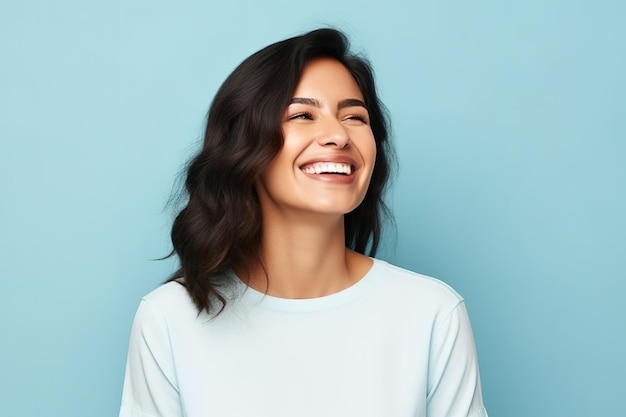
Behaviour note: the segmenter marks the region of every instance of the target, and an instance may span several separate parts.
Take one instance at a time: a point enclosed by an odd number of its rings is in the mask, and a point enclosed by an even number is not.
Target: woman
[[[461,297],[442,282],[400,269],[365,255],[376,253],[385,207],[381,198],[389,174],[390,158],[386,119],[376,94],[372,73],[366,61],[349,54],[345,37],[335,30],[321,29],[268,46],[245,60],[223,83],[210,108],[203,148],[189,165],[185,186],[190,199],[173,224],[172,241],[182,266],[170,281],[142,299],[132,330],[121,412],[121,417],[300,416],[408,416],[487,416],[482,403],[476,354],[469,321]]]

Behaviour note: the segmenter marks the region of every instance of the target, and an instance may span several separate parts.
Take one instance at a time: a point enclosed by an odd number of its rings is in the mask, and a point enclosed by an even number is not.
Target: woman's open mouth
[[[304,172],[308,174],[328,174],[349,175],[352,173],[353,169],[352,165],[347,163],[325,162],[317,162],[315,163],[307,164],[299,168]]]

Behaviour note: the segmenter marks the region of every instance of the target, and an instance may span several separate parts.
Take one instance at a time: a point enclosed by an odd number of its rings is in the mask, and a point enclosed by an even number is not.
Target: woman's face
[[[337,214],[343,215],[355,209],[362,201],[367,191],[374,166],[376,147],[362,93],[348,70],[338,61],[328,58],[320,58],[312,61],[305,66],[290,104],[283,115],[282,124],[284,143],[282,149],[257,182],[256,186],[264,213],[270,210],[281,212],[303,212]]]

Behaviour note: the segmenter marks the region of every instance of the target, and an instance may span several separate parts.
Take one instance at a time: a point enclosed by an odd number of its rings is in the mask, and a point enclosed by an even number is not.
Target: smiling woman
[[[182,266],[169,281],[142,299],[132,330],[120,417],[293,416],[427,417],[485,416],[473,337],[462,297],[442,282],[401,269],[374,258],[381,232],[381,217],[388,212],[381,198],[389,175],[390,157],[386,117],[376,94],[372,72],[366,61],[349,53],[345,37],[338,30],[322,29],[268,46],[245,60],[224,82],[210,108],[203,148],[188,166],[186,185],[189,200],[172,227],[172,241]]]
[[[374,167],[376,152],[376,144],[369,122],[369,115],[358,86],[346,68],[335,59],[319,58],[307,63],[283,119],[283,146],[278,154],[262,174],[256,187],[265,221],[270,220],[268,215],[278,209],[283,217],[287,208],[293,209],[295,214],[301,216],[303,211],[309,213],[335,213],[340,217],[358,207],[365,196]],[[323,217],[317,216],[315,222],[323,221]]]

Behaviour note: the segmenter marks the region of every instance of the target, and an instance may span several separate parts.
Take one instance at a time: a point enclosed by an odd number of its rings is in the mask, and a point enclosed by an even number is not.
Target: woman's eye
[[[297,119],[304,120],[313,120],[313,116],[311,113],[305,112],[300,112],[302,113],[297,113],[293,115],[288,118],[290,120],[299,120]]]
[[[369,122],[367,118],[365,116],[361,115],[350,115],[346,117],[345,116],[344,121],[354,122],[357,123],[368,124]]]

